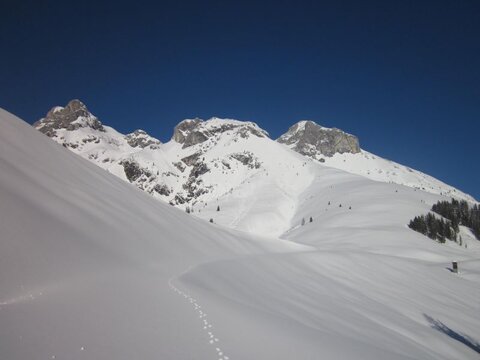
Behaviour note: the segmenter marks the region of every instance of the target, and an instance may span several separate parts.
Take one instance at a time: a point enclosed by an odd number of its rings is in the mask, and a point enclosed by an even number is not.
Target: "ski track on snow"
[[[210,345],[214,346],[217,353],[216,359],[221,360],[228,360],[230,359],[220,347],[218,338],[213,332],[213,327],[212,323],[208,321],[208,317],[196,299],[191,296],[185,292],[176,287],[173,283],[173,278],[169,278],[168,283],[170,289],[183,298],[192,306],[193,306],[195,311],[197,311],[199,319],[201,320],[201,325],[203,329],[208,335],[208,341]]]

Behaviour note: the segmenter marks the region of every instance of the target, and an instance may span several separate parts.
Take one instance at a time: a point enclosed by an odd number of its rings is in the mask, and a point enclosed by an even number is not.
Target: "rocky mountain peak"
[[[247,138],[251,135],[259,137],[268,137],[268,133],[262,129],[256,124],[252,122],[229,119],[223,119],[214,117],[205,121],[201,119],[186,119],[179,123],[175,128],[173,138],[177,142],[183,144],[183,148],[185,148],[204,142],[210,138],[218,136],[223,133],[231,131],[236,135],[243,138]]]
[[[323,156],[331,157],[336,153],[356,153],[360,152],[360,148],[358,138],[339,129],[335,128],[329,128],[323,127],[312,121],[300,121],[289,128],[287,132],[277,139],[278,142],[287,145],[292,149],[304,155],[319,159]]]
[[[71,130],[75,130],[82,127],[89,127],[95,130],[104,132],[105,130],[101,122],[92,114],[91,114],[87,108],[80,100],[75,99],[72,100],[64,107],[57,106],[53,108],[47,113],[46,117],[41,119],[33,124],[34,127],[50,137],[55,136],[57,130],[62,129]]]
[[[135,147],[139,147],[144,148],[149,147],[153,149],[157,149],[162,144],[159,140],[151,136],[143,130],[138,129],[133,132],[129,134],[125,135],[125,139],[130,146]]]

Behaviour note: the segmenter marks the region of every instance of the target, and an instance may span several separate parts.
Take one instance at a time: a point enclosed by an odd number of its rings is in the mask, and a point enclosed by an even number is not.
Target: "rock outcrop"
[[[277,139],[278,142],[287,145],[292,149],[304,155],[320,160],[322,156],[330,157],[337,153],[360,153],[360,148],[358,138],[339,129],[335,128],[326,128],[319,125],[312,121],[301,121],[289,128],[287,132]]]

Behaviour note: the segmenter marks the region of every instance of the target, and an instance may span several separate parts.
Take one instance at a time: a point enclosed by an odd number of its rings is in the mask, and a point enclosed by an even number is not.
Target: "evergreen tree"
[[[439,219],[441,220],[437,221],[437,233],[436,238],[442,243],[446,242],[445,241],[446,225],[443,219]]]
[[[416,216],[411,222],[409,226],[409,227],[418,232],[424,235],[427,235],[428,229],[425,216],[421,215],[423,216]]]

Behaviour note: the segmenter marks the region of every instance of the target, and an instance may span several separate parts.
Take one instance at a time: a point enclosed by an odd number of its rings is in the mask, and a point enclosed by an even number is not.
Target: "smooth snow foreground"
[[[0,360],[43,359],[232,359],[478,359],[480,351],[480,244],[462,229],[468,249],[451,243],[441,246],[405,227],[410,218],[426,211],[440,196],[393,184],[380,183],[320,165],[307,171],[313,180],[298,199],[291,229],[280,238],[266,238],[227,229],[194,217],[160,202],[60,146],[5,111],[0,110]],[[452,260],[459,260],[460,274],[453,274],[448,269]],[[234,213],[235,202],[224,203],[226,213]],[[300,227],[302,218],[308,221]]]

